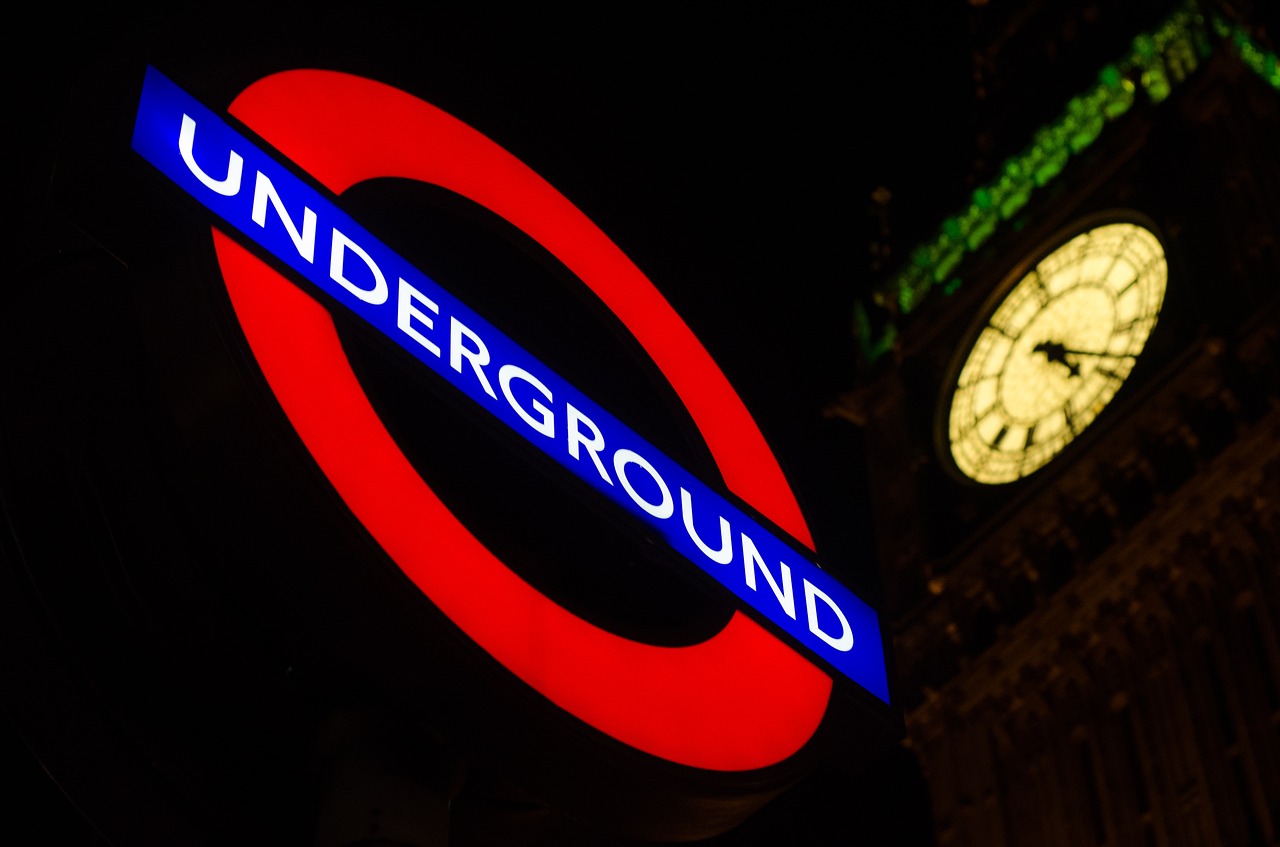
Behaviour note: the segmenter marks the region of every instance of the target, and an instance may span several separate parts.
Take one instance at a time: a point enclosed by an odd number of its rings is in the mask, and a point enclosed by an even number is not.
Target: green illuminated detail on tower
[[[1276,90],[1280,91],[1280,67],[1276,53],[1269,51],[1257,44],[1243,28],[1230,22],[1219,16],[1214,16],[1213,25],[1215,34],[1231,43],[1240,57],[1242,62]]]
[[[904,267],[872,293],[873,301],[892,315],[906,315],[918,307],[936,284],[949,295],[963,284],[956,272],[965,257],[983,246],[1001,226],[1026,206],[1034,192],[1058,177],[1070,160],[1094,143],[1107,125],[1129,112],[1140,93],[1152,104],[1160,104],[1213,53],[1212,34],[1231,45],[1245,64],[1280,91],[1280,75],[1275,54],[1260,48],[1242,28],[1216,16],[1210,23],[1195,0],[1187,0],[1154,29],[1135,37],[1126,56],[1100,69],[1095,84],[1067,102],[1057,119],[1035,132],[1029,145],[1003,163],[995,178],[975,190],[966,206],[943,222],[938,233],[912,250]],[[891,320],[877,337],[861,332],[870,326],[864,309],[858,327],[864,358],[872,362],[892,346],[896,331]]]

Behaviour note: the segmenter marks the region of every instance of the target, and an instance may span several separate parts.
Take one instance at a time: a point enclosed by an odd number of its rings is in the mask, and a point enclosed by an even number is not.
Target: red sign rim
[[[740,771],[772,766],[792,756],[812,737],[825,713],[833,682],[821,670],[739,611],[718,634],[698,644],[678,648],[653,646],[619,637],[568,612],[530,586],[495,557],[453,516],[411,466],[374,412],[346,358],[329,314],[317,301],[215,228],[215,248],[233,308],[261,370],[299,436],[348,507],[409,578],[462,630],[509,670],[563,709],[627,745],[670,761],[709,770]],[[478,203],[511,223],[551,252],[614,312],[664,373],[699,428],[730,490],[795,537],[812,544],[799,507],[770,449],[736,393],[690,330],[640,271],[588,218],[523,163],[477,131],[415,96],[367,78],[330,71],[298,70],[271,75],[251,84],[228,110],[324,186],[338,194],[361,181],[394,175],[440,186]]]

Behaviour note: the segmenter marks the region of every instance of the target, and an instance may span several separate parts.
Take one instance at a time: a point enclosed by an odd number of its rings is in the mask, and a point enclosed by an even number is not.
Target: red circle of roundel
[[[832,679],[739,611],[718,634],[698,644],[673,649],[623,639],[574,615],[535,590],[488,551],[444,506],[405,458],[376,415],[348,363],[330,317],[321,304],[215,229],[216,252],[233,306],[255,358],[293,427],[348,507],[411,580],[463,631],[527,684],[573,715],[634,748],[685,765],[728,772],[777,764],[799,750],[814,733],[826,710]],[[361,181],[388,176],[414,179],[453,191],[503,217],[552,253],[611,309],[641,343],[688,408],[731,490],[795,537],[810,543],[807,528],[776,460],[737,395],[693,334],[637,268],[591,221],[519,160],[478,132],[414,96],[376,81],[338,72],[299,70],[267,76],[237,96],[228,111],[336,194]]]

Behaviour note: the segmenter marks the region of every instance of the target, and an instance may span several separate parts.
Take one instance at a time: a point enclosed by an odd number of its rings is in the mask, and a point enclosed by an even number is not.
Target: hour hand
[[[1079,376],[1080,370],[1079,365],[1067,359],[1067,354],[1077,354],[1077,351],[1070,350],[1060,343],[1053,341],[1042,341],[1034,346],[1032,353],[1044,353],[1048,362],[1061,364],[1068,369],[1070,376],[1074,377]]]

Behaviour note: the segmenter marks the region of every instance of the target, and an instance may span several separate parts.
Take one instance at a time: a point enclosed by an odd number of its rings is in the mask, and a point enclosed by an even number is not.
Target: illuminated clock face
[[[994,307],[990,304],[968,337],[972,339],[952,390],[946,433],[952,458],[961,473],[983,484],[1009,483],[1031,474],[1054,458],[1094,421],[1127,379],[1155,326],[1166,288],[1167,268],[1163,247],[1151,231],[1133,222],[1099,225],[1058,244],[1010,287]]]

